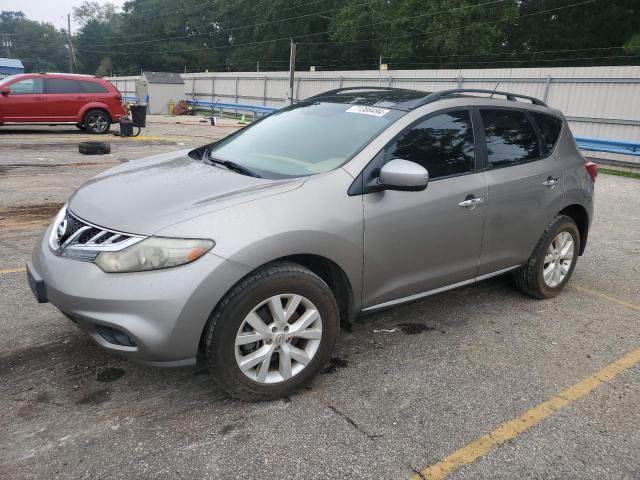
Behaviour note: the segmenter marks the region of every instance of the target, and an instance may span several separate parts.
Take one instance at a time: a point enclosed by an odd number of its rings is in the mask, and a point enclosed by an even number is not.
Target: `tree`
[[[112,21],[117,15],[117,8],[114,4],[107,2],[101,5],[101,4],[95,1],[84,1],[79,7],[73,7],[73,18],[82,26],[86,25],[88,22],[95,21],[101,23],[107,23]]]
[[[0,16],[0,33],[8,35],[12,43],[10,51],[11,57],[20,59],[23,63],[26,71],[67,71],[68,65],[68,52],[66,34],[62,31],[58,30],[51,24],[28,20],[22,12],[16,11],[1,11]]]

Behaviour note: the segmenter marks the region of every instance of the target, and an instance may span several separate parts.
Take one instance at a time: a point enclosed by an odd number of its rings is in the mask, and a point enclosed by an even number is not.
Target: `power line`
[[[288,35],[285,37],[241,44],[207,47],[188,49],[138,52],[139,53],[175,53],[195,51],[235,48],[243,46],[252,46],[281,41],[288,41],[292,38],[299,38],[332,33],[329,31],[311,33],[298,35]],[[351,27],[348,29],[356,29],[363,28],[380,24],[430,16],[446,13],[450,13],[454,11],[480,7],[491,5],[503,2],[508,0],[493,0],[483,3],[458,7],[451,9],[405,17],[386,20],[379,22]],[[80,50],[91,53],[118,53],[120,52],[90,50]],[[331,42],[303,43],[299,43],[304,45],[311,44],[320,44],[331,43],[338,44],[347,42]],[[597,0],[586,0],[577,4],[591,3]],[[552,11],[568,7],[558,7],[554,9],[547,10]],[[520,18],[518,16],[510,18]],[[422,34],[413,34],[412,36]],[[528,16],[533,14],[522,15]]]
[[[136,45],[171,40],[191,39],[205,36],[231,32],[247,28],[270,25],[287,21],[291,22],[305,18],[340,10],[344,7],[339,7],[322,11],[314,12],[292,17],[261,22],[253,24],[221,29],[210,31],[186,35],[131,42],[126,42],[106,44],[94,44],[93,47],[107,47],[127,45]],[[468,5],[451,9],[405,17],[391,19],[367,25],[360,26],[352,28],[363,28],[367,26],[374,26],[379,24],[406,20],[427,16],[432,16],[443,13],[449,13],[454,11],[502,3],[508,0],[490,0],[492,1],[474,5]],[[373,0],[373,1],[352,5],[352,7],[359,7],[387,1],[388,0]],[[330,33],[328,31],[321,33]]]
[[[328,0],[318,0],[302,5],[297,5],[275,10],[271,10],[270,13],[280,12],[309,6],[314,4],[326,2]],[[218,22],[221,24],[231,23],[258,17],[261,15],[259,14],[237,18],[231,20]],[[161,33],[135,34],[126,34],[127,37],[148,37],[166,34],[166,32]],[[237,29],[246,28],[269,23],[274,23],[292,19],[286,18],[264,23],[234,27]],[[141,20],[146,21],[154,19],[162,16],[166,16],[179,12],[175,11],[149,17],[142,16]],[[331,9],[308,14],[305,16],[314,16],[339,10],[344,7],[339,7]],[[221,30],[189,35],[176,38],[188,38],[192,37],[212,34],[221,32]],[[123,43],[98,44],[93,46],[113,46],[130,44],[136,42],[121,42]],[[384,2],[389,0],[374,0],[358,5],[366,5]],[[148,43],[164,40],[168,38],[161,38],[145,41]],[[121,38],[126,35],[120,34],[108,38]],[[195,6],[184,8],[187,9],[195,8]],[[209,3],[214,0],[210,0],[204,3]],[[304,17],[292,17],[295,19]],[[176,30],[174,32],[184,31],[182,30]],[[184,20],[186,25],[188,20]]]
[[[388,36],[383,39],[387,40],[414,37],[453,31],[479,26],[489,25],[502,22],[523,18],[534,16],[570,8],[596,2],[598,0],[585,0],[580,2],[530,13],[517,15],[500,19],[456,27],[446,28],[411,34]],[[369,43],[373,39],[366,39],[362,40],[352,40],[321,42],[300,42],[299,45],[320,45],[329,43],[336,44]],[[374,25],[373,24],[354,27],[349,29],[358,28]]]
[[[583,0],[583,1],[563,6],[546,9],[541,11],[507,17],[491,21],[475,23],[461,26],[410,34],[385,37],[385,40],[423,36],[447,32],[503,22],[522,18],[526,18],[552,12],[587,4],[593,3],[598,0]],[[136,52],[142,54],[183,53],[196,51],[217,50],[262,45],[268,43],[285,41],[289,42],[290,38],[299,38],[331,33],[328,31],[297,35],[289,35],[285,37],[233,45],[215,46],[210,47],[206,46],[202,47],[186,49],[162,50]],[[371,38],[364,40],[331,41],[319,42],[300,42],[299,45],[318,45],[331,44],[335,45],[371,42]],[[437,12],[430,12],[428,15],[433,15],[441,13],[446,13],[464,8],[483,6],[496,3],[504,0],[492,0],[492,1],[471,6],[459,7],[454,9]],[[88,53],[115,54],[124,52],[78,49],[81,51]],[[351,27],[351,29],[363,28],[380,24],[382,22],[378,22],[373,24],[362,25]],[[426,15],[416,15],[418,16],[407,17],[403,19],[415,18]],[[393,19],[384,22],[398,21],[402,19]]]

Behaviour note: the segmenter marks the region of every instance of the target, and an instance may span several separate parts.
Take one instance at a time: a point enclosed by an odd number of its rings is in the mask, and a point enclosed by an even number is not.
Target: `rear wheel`
[[[563,215],[559,215],[548,225],[528,262],[515,273],[516,286],[524,293],[537,299],[552,298],[559,294],[571,277],[576,264],[580,248],[580,238],[579,231],[573,219]]]
[[[257,271],[238,284],[219,304],[206,327],[203,352],[208,368],[221,387],[234,397],[251,401],[268,400],[292,394],[313,378],[329,361],[338,333],[338,307],[329,286],[315,274],[299,265],[291,263],[279,263]]]
[[[103,110],[96,109],[88,111],[84,118],[83,125],[87,132],[95,134],[103,134],[108,132],[111,124],[111,120],[109,114]]]

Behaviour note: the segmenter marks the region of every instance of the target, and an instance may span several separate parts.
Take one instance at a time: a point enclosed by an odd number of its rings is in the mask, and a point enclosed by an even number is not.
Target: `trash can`
[[[138,105],[131,105],[130,110],[131,108],[132,121],[137,125],[142,128],[146,127],[146,122],[147,104],[140,104]]]

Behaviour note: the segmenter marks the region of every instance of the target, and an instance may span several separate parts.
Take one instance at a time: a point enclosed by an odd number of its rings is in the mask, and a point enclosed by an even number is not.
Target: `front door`
[[[45,97],[43,91],[43,82],[41,78],[24,78],[8,85],[10,92],[9,94],[0,96],[0,121],[5,122],[34,122],[45,121],[47,118],[47,111]]]
[[[489,193],[486,205],[487,216],[479,274],[483,275],[517,266],[527,261],[548,224],[562,208],[564,194],[562,169],[549,147],[543,143],[530,115],[521,110],[511,109],[490,109],[480,108],[486,142],[487,178]]]
[[[400,158],[421,164],[429,171],[430,180],[426,190],[418,192],[384,191],[364,194],[364,249],[363,308],[378,306],[447,286],[473,280],[478,271],[485,214],[484,202],[487,196],[487,186],[484,172],[476,172],[473,126],[469,109],[459,109],[432,114],[418,121],[395,138],[371,163],[377,169],[392,159]]]

